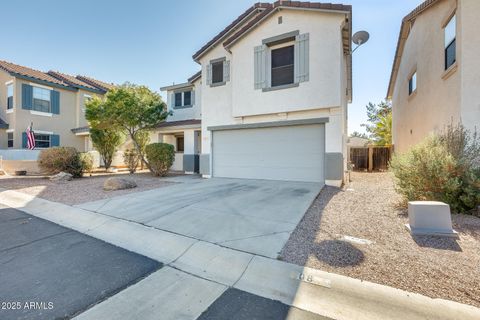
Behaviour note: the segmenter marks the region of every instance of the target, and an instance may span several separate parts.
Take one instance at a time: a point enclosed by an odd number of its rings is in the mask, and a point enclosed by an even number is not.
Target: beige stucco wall
[[[480,1],[474,0],[459,0],[456,12],[457,28],[457,64],[445,72],[444,67],[444,27],[455,10],[458,2],[454,0],[443,0],[424,12],[415,20],[405,44],[392,96],[393,116],[393,141],[396,152],[403,152],[421,141],[430,134],[444,130],[447,125],[462,122],[469,130],[480,124],[480,79],[478,53],[480,49],[480,41],[478,34],[480,23],[477,16],[480,11]],[[417,70],[417,91],[409,97],[408,90],[408,82],[411,74]]]
[[[51,132],[60,135],[60,145],[75,147],[80,151],[84,151],[84,139],[73,134],[70,130],[76,126],[77,91],[66,90],[61,88],[51,87],[44,85],[39,85],[48,88],[53,89],[60,92],[60,114],[54,114],[50,116],[36,114],[30,110],[21,109],[21,102],[22,96],[21,87],[23,83],[35,86],[40,86],[28,80],[16,79],[15,94],[16,102],[14,113],[15,120],[14,135],[14,148],[18,149],[22,148],[22,132],[33,122],[34,131],[40,131]]]
[[[7,114],[7,87],[6,83],[14,80],[14,78],[4,71],[0,70],[0,118],[7,122],[9,124],[9,128],[12,128],[14,120],[12,112]],[[0,129],[0,149],[7,148],[7,130],[4,129]],[[15,100],[14,103],[15,106]]]
[[[461,0],[458,4],[457,12],[459,28],[458,31],[460,40],[458,44],[457,52],[459,52],[461,61],[460,72],[461,102],[461,120],[467,129],[480,131],[480,61],[479,57],[480,47],[480,38],[479,34],[480,28],[480,19],[477,17],[480,12],[480,1],[476,0]]]

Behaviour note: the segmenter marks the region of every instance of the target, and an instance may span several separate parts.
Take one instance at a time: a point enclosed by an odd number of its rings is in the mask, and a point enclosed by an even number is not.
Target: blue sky
[[[74,1],[54,0],[32,1],[6,1],[2,6],[2,21],[3,26],[14,26],[3,29],[0,59],[42,70],[55,70],[72,74],[83,74],[109,82],[122,83],[126,81],[146,85],[158,91],[160,86],[183,82],[200,68],[191,58],[192,54],[255,2],[247,0],[224,1],[220,0],[185,1],[123,0],[90,0]],[[346,0],[342,3],[353,5],[353,31],[366,30],[371,34],[370,41],[355,52],[353,60],[353,85],[354,95],[349,114],[349,131],[364,131],[359,125],[366,121],[365,106],[369,101],[378,102],[385,97],[398,35],[401,19],[423,0],[392,1],[388,0]]]

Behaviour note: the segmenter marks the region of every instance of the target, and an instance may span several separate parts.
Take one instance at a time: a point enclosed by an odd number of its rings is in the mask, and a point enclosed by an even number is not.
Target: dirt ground
[[[350,184],[342,189],[327,187],[323,189],[293,233],[281,253],[281,259],[293,263],[323,270],[422,294],[434,298],[442,298],[480,307],[480,218],[464,215],[452,215],[454,229],[459,232],[459,239],[427,236],[412,237],[404,225],[408,222],[408,215],[401,203],[401,197],[395,192],[392,176],[388,173],[353,173]],[[345,240],[344,235],[371,241],[370,245],[350,240]]]
[[[167,182],[164,178],[156,177],[147,172],[136,173],[132,175],[124,172],[122,173],[112,173],[96,174],[93,176],[88,176],[70,181],[62,182],[57,182],[51,181],[46,177],[30,177],[0,176],[0,188],[11,189],[28,194],[37,196],[41,198],[70,205],[72,205],[114,197],[135,192],[139,192],[170,185],[174,182]],[[114,176],[129,179],[134,181],[138,184],[136,188],[113,191],[104,191],[103,186],[104,180]]]

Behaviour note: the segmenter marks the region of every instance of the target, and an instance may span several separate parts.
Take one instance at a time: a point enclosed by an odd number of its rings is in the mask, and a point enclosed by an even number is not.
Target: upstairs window
[[[190,106],[191,104],[191,91],[185,91],[183,94],[183,102],[184,106]]]
[[[50,90],[38,87],[33,87],[33,103],[32,110],[49,113],[51,112],[51,92]]]
[[[223,82],[223,61],[218,61],[220,62],[216,62],[212,63],[212,84],[218,84]]]
[[[293,45],[271,50],[271,86],[274,87],[283,85],[294,84],[294,46]]]
[[[13,89],[13,84],[8,84],[7,87],[7,109],[13,109],[13,94],[14,96]]]
[[[417,76],[416,72],[410,77],[409,81],[408,92],[409,90],[409,95],[411,95],[416,91],[417,87]]]
[[[445,47],[444,51],[445,57],[445,71],[456,62],[456,16],[454,15],[450,20],[445,27],[444,31],[445,39]]]
[[[181,107],[183,105],[182,102],[182,92],[178,92],[176,93],[175,94],[175,107]]]
[[[174,95],[173,100],[174,98],[173,104],[174,108],[188,108],[192,106],[192,98],[193,94],[191,90],[187,90],[189,91],[175,92]]]
[[[230,81],[230,62],[225,57],[211,60],[207,66],[207,85],[211,87],[221,86],[226,84],[226,82]]]

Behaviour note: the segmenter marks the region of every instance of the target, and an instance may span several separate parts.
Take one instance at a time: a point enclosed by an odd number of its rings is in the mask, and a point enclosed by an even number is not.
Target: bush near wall
[[[45,149],[40,152],[38,160],[38,164],[42,172],[49,174],[55,174],[61,172],[66,172],[72,174],[72,176],[77,178],[83,176],[84,166],[79,152],[75,148],[71,147],[55,147],[53,148]]]
[[[449,204],[453,212],[468,212],[475,213],[477,208],[480,204],[480,138],[476,132],[471,133],[462,126],[450,126],[441,134],[429,137],[403,154],[393,156],[390,167],[396,178],[396,185],[398,192],[404,196],[408,201],[423,200],[441,201]]]
[[[168,172],[174,161],[175,153],[173,145],[164,143],[153,143],[146,146],[146,157],[152,173],[156,176],[165,176]]]

